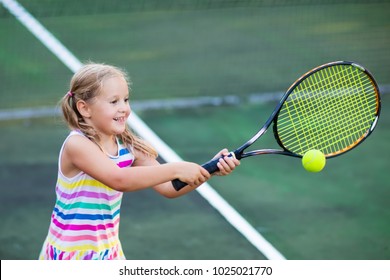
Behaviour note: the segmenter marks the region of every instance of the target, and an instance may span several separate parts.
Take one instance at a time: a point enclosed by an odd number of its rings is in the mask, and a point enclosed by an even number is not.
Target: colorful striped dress
[[[125,259],[119,238],[120,208],[123,194],[101,183],[90,176],[82,172],[71,178],[64,176],[61,171],[60,159],[59,161],[58,176],[56,187],[56,201],[52,215],[48,234],[42,248],[39,259],[65,259],[69,260],[74,259],[88,260],[95,259]],[[134,158],[133,154],[118,140],[118,155],[109,157],[115,161],[120,168],[128,167],[132,165]],[[74,134],[83,135],[79,132],[73,130],[66,139],[63,144]],[[63,145],[60,152],[59,159],[61,157],[64,145]]]

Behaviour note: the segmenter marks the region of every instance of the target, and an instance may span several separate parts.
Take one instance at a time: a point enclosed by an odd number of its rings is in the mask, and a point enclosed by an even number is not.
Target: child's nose
[[[122,102],[120,107],[120,111],[123,112],[125,112],[130,111],[130,107],[128,103],[126,102]]]

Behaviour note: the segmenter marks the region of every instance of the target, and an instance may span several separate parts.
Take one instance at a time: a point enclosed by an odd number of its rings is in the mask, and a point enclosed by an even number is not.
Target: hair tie
[[[69,97],[73,97],[73,93],[70,91],[68,91],[67,94]]]

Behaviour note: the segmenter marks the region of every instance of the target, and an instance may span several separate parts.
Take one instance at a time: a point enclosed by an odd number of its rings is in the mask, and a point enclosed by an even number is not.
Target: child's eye
[[[115,104],[119,101],[116,100],[114,100],[109,103],[114,104]]]
[[[129,102],[129,98],[125,98],[124,100],[126,103]]]

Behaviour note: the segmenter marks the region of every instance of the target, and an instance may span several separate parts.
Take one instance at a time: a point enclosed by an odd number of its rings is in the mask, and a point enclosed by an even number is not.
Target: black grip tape
[[[203,164],[202,167],[206,169],[210,174],[212,174],[217,171],[219,171],[217,164],[221,158],[223,158],[226,156],[221,156],[221,157],[214,159],[211,160]],[[172,184],[176,191],[178,191],[180,190],[188,184],[186,183],[185,183],[178,179],[174,179],[176,180],[172,180]],[[235,155],[232,151],[228,156],[230,157],[233,156],[235,157]]]

